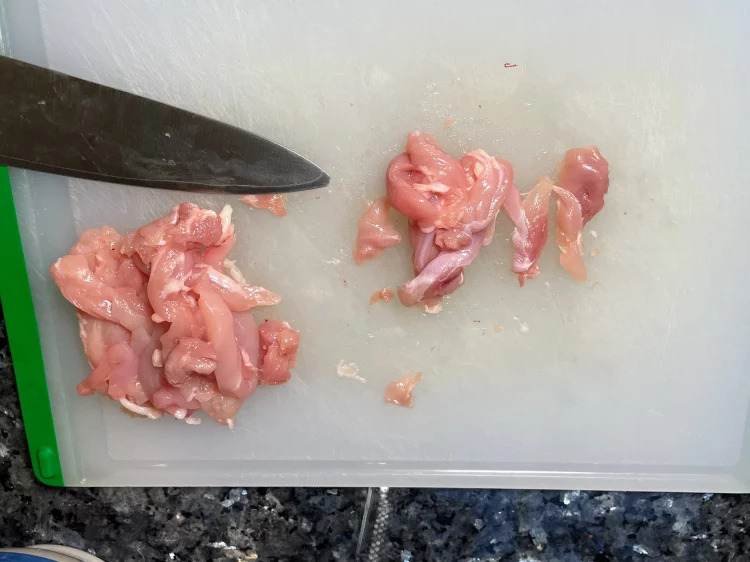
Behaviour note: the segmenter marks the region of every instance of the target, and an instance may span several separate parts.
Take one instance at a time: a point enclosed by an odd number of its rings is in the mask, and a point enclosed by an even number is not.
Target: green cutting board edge
[[[0,301],[4,315],[23,418],[34,473],[42,483],[54,486],[65,486],[63,478],[49,397],[38,327],[32,297],[8,170],[0,166],[0,240],[4,240],[6,252],[3,270],[0,276]]]

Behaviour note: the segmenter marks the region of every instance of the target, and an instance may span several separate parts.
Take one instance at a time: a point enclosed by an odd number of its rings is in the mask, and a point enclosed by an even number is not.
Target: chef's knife
[[[190,191],[253,194],[289,192],[323,187],[329,183],[329,176],[308,160],[271,141],[233,126],[152,100],[12,59],[0,56],[0,164],[62,175],[137,186]]]

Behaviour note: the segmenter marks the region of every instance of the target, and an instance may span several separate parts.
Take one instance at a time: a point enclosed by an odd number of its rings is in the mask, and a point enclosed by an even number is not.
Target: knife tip
[[[327,173],[321,171],[321,177],[313,183],[313,188],[320,188],[328,186],[330,184],[331,178]]]

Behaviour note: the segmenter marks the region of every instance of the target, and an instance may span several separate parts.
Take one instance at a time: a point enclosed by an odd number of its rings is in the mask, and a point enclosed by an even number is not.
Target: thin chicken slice
[[[196,273],[188,282],[192,290],[199,295],[210,292],[220,295],[231,311],[236,312],[246,311],[254,307],[274,305],[281,302],[281,298],[274,293],[262,287],[245,285],[216,270],[212,266],[198,265],[196,269]]]
[[[553,184],[549,177],[544,176],[539,178],[538,183],[524,199],[521,206],[525,223],[524,227],[525,233],[517,228],[513,240],[517,243],[516,250],[520,256],[518,260],[520,271],[516,271],[517,261],[514,256],[513,272],[518,273],[519,284],[523,287],[525,280],[536,278],[540,274],[540,269],[537,263],[546,244],[548,236],[549,199],[553,189]]]
[[[484,239],[484,231],[480,232],[474,235],[469,246],[456,251],[442,251],[424,267],[414,279],[399,287],[398,292],[399,299],[404,306],[413,306],[428,298],[435,297],[440,297],[451,293],[464,283],[463,270],[472,263],[478,254]]]
[[[581,206],[577,198],[567,190],[559,187],[553,187],[558,197],[557,202],[557,220],[556,241],[561,251],[560,264],[578,281],[583,283],[586,279],[586,267],[582,257],[583,250],[582,243],[582,234],[583,222]]]

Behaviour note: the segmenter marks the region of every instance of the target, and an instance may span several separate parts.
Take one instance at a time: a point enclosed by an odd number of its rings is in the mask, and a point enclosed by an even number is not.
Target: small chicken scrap
[[[240,198],[243,203],[258,209],[266,209],[276,216],[285,216],[287,213],[285,198],[284,194],[262,194],[260,195],[246,195]]]
[[[366,261],[378,257],[387,248],[399,244],[401,239],[400,234],[395,230],[388,214],[389,207],[385,197],[380,197],[370,204],[359,222],[358,229],[358,235],[353,254],[353,259],[358,266]]]
[[[233,262],[226,258],[236,241],[230,205],[217,214],[187,202],[173,208],[172,213],[124,236],[109,227],[85,230],[74,247],[50,267],[51,275],[66,299],[78,309],[80,336],[93,372],[76,387],[82,397],[98,392],[120,403],[123,408],[141,416],[157,418],[166,413],[195,425],[201,420],[193,415],[201,409],[217,422],[233,428],[238,409],[259,384],[280,384],[290,379],[290,369],[295,366],[300,334],[285,322],[268,320],[258,326],[250,312],[253,307],[277,304],[281,297],[262,287],[248,285]]]
[[[446,154],[431,135],[416,130],[408,135],[405,152],[395,157],[389,164],[386,176],[386,201],[379,200],[361,219],[358,239],[354,254],[357,263],[380,254],[384,249],[398,243],[399,236],[387,218],[387,204],[409,219],[408,234],[412,249],[414,278],[398,288],[400,302],[406,306],[419,305],[432,311],[438,309],[440,299],[458,289],[464,282],[464,270],[475,260],[481,248],[491,243],[494,234],[496,217],[502,207],[515,225],[512,241],[514,248],[512,271],[518,274],[520,285],[539,274],[538,260],[547,241],[549,204],[552,193],[557,197],[557,223],[556,240],[561,252],[560,264],[578,281],[585,280],[586,272],[582,257],[581,229],[603,206],[609,183],[608,164],[595,146],[569,150],[559,167],[558,186],[548,177],[543,177],[523,200],[513,180],[513,166],[505,160],[491,156],[483,150],[473,150],[457,160]]]
[[[393,404],[411,409],[413,405],[412,400],[413,389],[422,380],[422,372],[408,373],[399,379],[388,383],[384,396],[384,402]]]
[[[376,303],[380,301],[387,303],[391,301],[393,297],[393,290],[389,287],[388,287],[375,291],[371,296],[369,302],[371,305]]]

